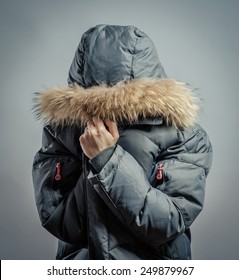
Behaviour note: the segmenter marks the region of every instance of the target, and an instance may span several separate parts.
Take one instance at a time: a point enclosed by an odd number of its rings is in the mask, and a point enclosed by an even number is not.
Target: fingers
[[[83,145],[86,143],[86,134],[85,133],[83,134],[79,137],[80,144]]]
[[[86,134],[97,135],[110,133],[111,134],[113,138],[117,139],[119,138],[119,134],[118,129],[116,122],[111,121],[107,120],[104,123],[101,119],[93,118],[93,120],[88,121],[87,124],[85,131]],[[107,129],[108,127],[108,131]]]
[[[106,128],[104,122],[100,119],[93,118],[93,121],[92,122],[94,126],[99,133],[106,132]]]
[[[111,121],[106,121],[104,122],[100,119],[94,119],[89,121],[88,121],[84,132],[79,138],[82,149],[84,154],[89,158],[91,158],[105,149],[112,146],[115,146],[119,138],[119,135],[117,126],[115,122]]]
[[[96,130],[96,129],[95,125],[93,121],[88,121],[87,124],[86,128],[88,128],[86,130],[89,134],[89,132],[93,134],[95,134]]]
[[[105,123],[107,126],[109,130],[109,131],[114,138],[117,139],[119,138],[119,134],[118,129],[116,122],[106,120]]]

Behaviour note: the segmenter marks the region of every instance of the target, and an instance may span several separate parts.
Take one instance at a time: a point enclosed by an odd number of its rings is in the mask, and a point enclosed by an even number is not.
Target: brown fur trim
[[[79,86],[51,89],[39,94],[35,101],[35,109],[39,118],[43,118],[46,124],[65,125],[85,124],[89,120],[93,118],[100,118],[103,120],[113,120],[118,122],[122,122],[126,121],[130,123],[137,122],[138,118],[162,117],[167,125],[171,125],[176,128],[193,126],[196,121],[197,115],[199,108],[199,100],[194,94],[185,84],[172,79],[161,79],[157,80],[145,79],[141,79],[128,82],[119,82],[111,88],[105,85],[95,86],[85,89]]]

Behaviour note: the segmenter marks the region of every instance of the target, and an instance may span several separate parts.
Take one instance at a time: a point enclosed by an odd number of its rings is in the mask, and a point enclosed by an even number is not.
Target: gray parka
[[[43,226],[59,240],[57,259],[191,259],[190,236],[190,226],[203,208],[206,178],[210,169],[212,157],[212,148],[207,134],[196,122],[199,107],[197,98],[185,84],[166,77],[153,44],[146,34],[131,26],[99,25],[85,32],[78,47],[69,72],[68,87],[51,89],[36,96],[35,105],[38,117],[44,119],[42,146],[35,156],[33,166],[33,181],[37,208]],[[83,132],[86,122],[94,117],[98,117],[104,120],[110,119],[117,122],[120,135],[117,145],[103,151],[90,161],[83,153],[78,139]]]

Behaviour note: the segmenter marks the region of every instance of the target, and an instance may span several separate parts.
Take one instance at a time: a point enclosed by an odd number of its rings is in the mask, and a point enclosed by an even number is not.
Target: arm
[[[84,197],[81,174],[81,164],[80,160],[71,154],[57,139],[53,130],[48,126],[43,129],[42,147],[37,153],[34,158],[32,173],[35,197],[37,208],[43,226],[52,234],[63,241],[74,244],[75,243],[79,244],[85,240],[85,216]],[[60,172],[60,178],[54,177]],[[60,163],[60,169],[55,166]]]
[[[167,149],[162,155],[158,164],[163,163],[164,167],[164,181],[155,188],[153,188],[147,179],[142,168],[133,157],[119,146],[117,146],[111,158],[98,174],[91,173],[89,176],[92,185],[105,202],[116,215],[120,219],[121,219],[134,234],[152,245],[160,245],[174,238],[186,230],[192,223],[203,207],[204,193],[206,176],[208,173],[211,162],[211,145],[206,134],[202,131],[187,135],[176,145]]]

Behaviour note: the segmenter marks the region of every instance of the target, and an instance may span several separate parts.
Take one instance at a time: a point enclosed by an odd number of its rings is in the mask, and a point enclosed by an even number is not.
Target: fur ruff
[[[60,125],[85,125],[87,121],[93,118],[100,118],[103,120],[112,120],[120,123],[124,122],[135,123],[140,119],[144,119],[158,117],[162,117],[166,124],[176,128],[189,127],[194,125],[197,119],[197,115],[199,110],[199,100],[194,94],[184,83],[171,79],[141,79],[128,82],[120,82],[111,87],[105,85],[95,86],[86,89],[77,85],[73,87],[57,88],[50,89],[42,93],[37,93],[34,109],[38,118],[43,119],[45,124]]]

